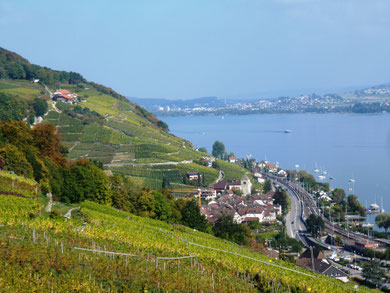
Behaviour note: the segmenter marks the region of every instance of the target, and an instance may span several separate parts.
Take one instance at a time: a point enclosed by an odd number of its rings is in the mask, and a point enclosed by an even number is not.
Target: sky
[[[227,98],[252,98],[280,93],[286,94],[298,91],[310,91],[333,90],[350,87],[359,87],[390,82],[390,0],[384,0],[127,0],[103,1],[99,0],[65,1],[41,0],[0,0],[0,46],[20,54],[32,63],[56,69],[79,72],[87,79],[109,86],[127,97],[183,99],[211,96]]]

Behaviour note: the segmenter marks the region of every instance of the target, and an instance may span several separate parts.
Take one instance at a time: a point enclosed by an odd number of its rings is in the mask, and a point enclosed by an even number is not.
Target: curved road
[[[271,177],[267,176],[271,180],[274,185],[278,184],[283,186],[291,202],[291,206],[289,211],[286,217],[286,223],[287,235],[292,238],[294,238],[301,242],[306,246],[310,246],[306,238],[307,228],[306,230],[306,225],[304,221],[304,211],[302,202],[299,197],[299,196],[293,189],[286,185]]]

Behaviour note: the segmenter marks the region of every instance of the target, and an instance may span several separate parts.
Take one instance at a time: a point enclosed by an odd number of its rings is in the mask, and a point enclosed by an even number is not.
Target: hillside
[[[107,87],[88,81],[78,73],[52,70],[48,68],[30,64],[27,60],[12,52],[0,48],[0,111],[2,119],[27,120],[32,124],[37,113],[35,110],[37,101],[45,99],[48,103],[48,109],[43,117],[44,121],[55,125],[62,139],[62,144],[69,149],[68,158],[73,159],[85,158],[102,162],[106,169],[128,176],[139,186],[145,186],[155,189],[161,188],[164,177],[169,182],[172,188],[179,189],[187,189],[192,186],[185,185],[185,173],[193,171],[203,174],[205,179],[204,186],[215,182],[218,177],[218,170],[195,163],[206,154],[198,152],[192,148],[192,144],[169,133],[166,124],[158,119],[143,108]],[[65,89],[78,95],[83,100],[77,105],[71,105],[60,102],[55,103],[51,101],[51,94],[59,88]],[[239,179],[245,172],[243,168],[220,161],[220,168],[226,173],[226,179]],[[30,82],[38,78],[40,82]]]
[[[138,217],[128,213],[87,201],[73,208],[68,220],[57,209],[50,213],[44,211],[48,201],[38,196],[38,200],[28,195],[23,199],[24,188],[20,187],[19,196],[0,194],[0,287],[9,292],[45,291],[58,292],[138,292],[144,290],[151,292],[193,291],[200,292],[323,292],[354,292],[352,285],[344,284],[339,281],[301,269],[292,264],[272,259],[251,250],[180,225],[173,225],[151,219]],[[15,176],[10,179],[17,183],[24,178]],[[359,288],[359,292],[364,292],[365,288]]]

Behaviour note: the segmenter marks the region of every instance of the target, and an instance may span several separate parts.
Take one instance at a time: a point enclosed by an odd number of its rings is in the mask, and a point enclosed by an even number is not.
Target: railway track
[[[366,236],[349,231],[347,231],[338,225],[329,221],[320,211],[314,198],[302,187],[298,184],[276,176],[265,174],[265,176],[277,182],[284,187],[294,192],[302,203],[304,207],[302,216],[305,221],[310,214],[314,214],[321,217],[323,219],[325,226],[325,231],[330,234],[336,234],[340,235],[344,239],[356,241],[363,243],[368,242],[375,243],[379,245],[381,243],[375,240],[370,239]]]

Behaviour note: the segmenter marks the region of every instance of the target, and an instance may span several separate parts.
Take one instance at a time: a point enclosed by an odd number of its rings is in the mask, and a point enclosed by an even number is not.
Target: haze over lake
[[[305,169],[314,174],[313,170],[316,166],[320,169],[327,171],[325,182],[330,182],[332,187],[340,187],[345,189],[348,195],[349,188],[353,188],[353,193],[358,196],[363,205],[374,203],[375,201],[379,204],[383,196],[385,210],[390,213],[390,114],[367,115],[351,114],[267,114],[265,115],[230,116],[196,116],[174,117],[161,117],[169,126],[172,133],[189,140],[197,147],[205,146],[210,153],[215,140],[221,141],[225,144],[227,152],[234,152],[237,157],[244,157],[250,154],[258,160],[266,159],[271,162],[278,162],[281,168],[295,169],[295,165],[299,164],[301,169]],[[348,182],[351,178],[357,180],[353,184]],[[292,130],[288,135],[283,130]],[[333,181],[328,179],[334,177]]]

